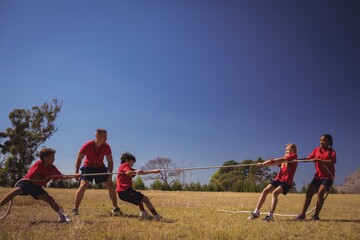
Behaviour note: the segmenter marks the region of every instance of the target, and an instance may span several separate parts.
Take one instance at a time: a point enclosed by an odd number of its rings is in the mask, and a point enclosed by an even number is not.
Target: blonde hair
[[[296,152],[297,152],[297,148],[296,144],[292,143],[288,143],[287,145],[286,143],[286,147],[290,147],[290,149]]]

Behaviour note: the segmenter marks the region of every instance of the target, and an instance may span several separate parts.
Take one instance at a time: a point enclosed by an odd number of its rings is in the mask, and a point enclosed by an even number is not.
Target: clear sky
[[[47,1],[1,0],[0,5],[0,132],[11,125],[7,115],[15,108],[29,109],[57,98],[64,103],[57,122],[61,129],[45,144],[57,150],[55,165],[65,174],[73,173],[77,153],[82,144],[92,139],[97,128],[108,129],[108,141],[112,148],[116,171],[120,162],[119,157],[125,150],[133,153],[138,159],[135,166],[139,168],[151,159],[158,157],[170,158],[180,167],[198,167],[222,165],[224,161],[279,157],[283,155],[285,144],[291,142],[298,144],[299,157],[306,157],[319,143],[320,136],[325,133],[332,134],[337,157],[335,185],[341,184],[347,176],[360,166],[359,157],[354,154],[360,135],[360,109],[359,105],[360,73],[360,1],[275,1],[261,0],[231,1],[227,0],[121,1]],[[310,182],[315,171],[313,162],[299,165],[295,178],[298,187]],[[187,180],[208,183],[215,170],[187,171]]]

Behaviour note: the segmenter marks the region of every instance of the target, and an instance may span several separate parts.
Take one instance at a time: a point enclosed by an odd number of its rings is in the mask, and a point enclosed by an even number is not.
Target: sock
[[[259,214],[260,212],[260,210],[256,208],[254,211],[254,214]]]
[[[155,209],[154,207],[153,209],[149,209],[153,215],[158,215],[158,214]]]
[[[269,212],[268,215],[269,217],[273,217],[273,213]]]

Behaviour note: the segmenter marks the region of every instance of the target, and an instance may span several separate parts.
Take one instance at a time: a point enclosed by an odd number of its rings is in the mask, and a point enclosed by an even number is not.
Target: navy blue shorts
[[[79,179],[82,180],[87,180],[92,183],[95,178],[95,183],[97,184],[105,182],[109,181],[108,180],[108,176],[110,175],[101,175],[97,176],[83,176]],[[97,168],[87,167],[81,167],[80,170],[81,170],[81,174],[101,173],[108,173],[108,168],[106,167]]]
[[[121,200],[131,203],[135,205],[139,205],[142,200],[143,200],[144,196],[142,193],[135,190],[131,187],[125,191],[118,192],[118,195]]]
[[[270,183],[274,188],[278,188],[276,187],[281,186],[283,190],[282,194],[285,195],[286,195],[291,188],[291,186],[290,186],[286,183],[274,180],[273,179]]]
[[[319,189],[320,185],[322,185],[326,186],[328,192],[333,183],[333,180],[331,179],[313,179],[310,185],[310,187],[315,187],[313,188]]]
[[[34,185],[31,181],[21,180],[15,186],[20,188],[25,192],[21,195],[28,196],[26,195],[31,195],[34,199],[38,199],[37,196],[40,195],[45,194],[49,195],[48,194],[41,186]]]

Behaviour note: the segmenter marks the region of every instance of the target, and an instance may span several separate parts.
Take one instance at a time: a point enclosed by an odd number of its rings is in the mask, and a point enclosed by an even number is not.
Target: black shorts
[[[40,195],[45,194],[49,195],[48,194],[43,188],[43,187],[35,185],[31,181],[21,180],[15,186],[20,188],[25,192],[21,195],[28,196],[26,195],[31,195],[34,199],[38,199],[37,196]]]
[[[285,195],[286,195],[291,188],[292,187],[287,184],[287,183],[274,180],[273,179],[270,183],[274,188],[278,188],[276,187],[281,186],[283,190],[282,194]]]
[[[143,200],[144,196],[142,193],[135,190],[131,187],[125,191],[118,192],[118,195],[121,200],[131,203],[135,205],[139,205],[142,200]]]
[[[319,189],[320,185],[322,185],[326,186],[328,192],[333,183],[333,180],[331,179],[313,179],[310,185],[310,187],[315,187],[313,188]]]
[[[105,182],[109,181],[108,180],[108,176],[110,175],[101,175],[97,176],[83,176],[79,179],[82,180],[87,180],[92,183],[95,178],[95,183],[97,184]],[[104,167],[99,168],[85,167],[84,166],[80,168],[81,172],[81,174],[101,173],[106,173],[108,172],[108,168]]]

